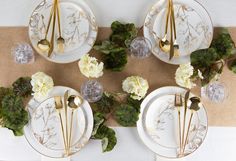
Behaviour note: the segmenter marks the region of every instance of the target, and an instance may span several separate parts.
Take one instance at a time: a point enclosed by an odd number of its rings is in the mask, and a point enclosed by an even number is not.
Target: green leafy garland
[[[28,114],[24,107],[23,99],[31,95],[32,89],[32,87],[30,83],[31,78],[27,77],[22,77],[18,79],[12,84],[12,88],[8,88],[0,87],[0,114],[1,126],[5,127],[13,131],[14,135],[19,136],[23,135],[23,127],[28,123],[29,117],[28,119]]]
[[[222,73],[223,69],[224,63],[226,60],[231,58],[235,53],[235,45],[227,29],[222,29],[218,36],[217,37],[213,39],[212,43],[210,46],[210,48],[198,50],[192,53],[191,56],[191,64],[194,68],[194,73],[193,78],[198,78],[198,71],[202,71],[201,72],[203,76],[203,79],[201,79],[202,86],[206,85],[213,79],[218,75]],[[230,69],[234,70],[234,63]]]
[[[131,41],[136,37],[137,37],[138,30],[136,29],[135,25],[131,23],[125,24],[120,23],[119,21],[114,21],[111,25],[112,34],[110,35],[109,40],[105,40],[95,45],[93,48],[101,53],[102,53],[102,58],[106,69],[109,69],[113,71],[122,71],[127,63],[127,48],[129,48]]]
[[[119,93],[112,93],[104,92],[103,97],[98,101],[92,104],[91,105],[95,114],[94,115],[94,128],[93,132],[92,139],[100,139],[102,142],[103,152],[111,151],[114,147],[116,144],[116,138],[114,130],[111,129],[104,125],[108,119],[112,116],[121,125],[126,127],[135,126],[140,112],[140,105],[142,101],[142,100],[138,101],[133,99],[128,95]]]

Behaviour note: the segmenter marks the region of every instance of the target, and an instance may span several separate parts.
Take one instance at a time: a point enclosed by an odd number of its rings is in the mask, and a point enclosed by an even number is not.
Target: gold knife
[[[69,149],[68,144],[68,114],[67,101],[69,93],[69,90],[67,90],[64,95],[64,101],[65,115],[65,120],[66,124],[65,122],[66,126],[66,138],[67,152],[67,156],[68,154],[68,150],[69,152],[68,147]]]

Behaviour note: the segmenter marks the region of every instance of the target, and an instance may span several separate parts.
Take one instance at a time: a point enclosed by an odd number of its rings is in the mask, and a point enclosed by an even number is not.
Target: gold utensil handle
[[[51,8],[50,15],[47,27],[45,35],[45,39],[47,39],[47,37],[49,30],[52,18],[54,11],[54,3]]]
[[[60,15],[60,11],[59,0],[57,0],[57,18],[58,22],[57,20],[58,24],[59,36],[60,38],[62,34],[61,33],[61,26]]]
[[[51,39],[50,43],[51,43],[49,52],[48,53],[48,57],[50,57],[53,51],[54,47],[54,38],[55,34],[54,36],[55,28],[56,18],[56,14],[57,0],[54,0],[54,4],[53,9],[54,7],[53,21],[53,26],[52,30]]]
[[[172,16],[172,20],[174,31],[174,38],[176,39],[177,38],[176,29],[175,17],[174,10],[174,5],[173,0],[172,0],[171,11]]]
[[[67,148],[66,142],[65,135],[65,133],[63,123],[61,113],[59,110],[59,114],[60,120],[61,128],[63,136],[64,148],[65,152]]]
[[[171,60],[173,58],[174,54],[174,49],[173,34],[173,24],[171,20],[170,27],[171,32],[170,37],[171,35],[170,40],[170,47],[169,60]],[[172,19],[172,11],[171,9],[170,20]],[[170,5],[174,5],[172,3],[172,0],[168,0],[170,1]]]
[[[184,140],[184,143],[182,151],[182,155],[184,156],[184,153],[186,145],[188,138],[190,128],[193,115],[193,111],[191,109],[191,114],[188,126],[186,137]]]
[[[72,136],[73,122],[74,109],[72,109],[71,116],[70,126],[69,139],[68,150],[70,154],[70,149]]]
[[[168,0],[168,5],[166,15],[166,19],[165,32],[165,36],[167,34],[169,21],[170,13],[171,9],[170,8],[170,0]]]

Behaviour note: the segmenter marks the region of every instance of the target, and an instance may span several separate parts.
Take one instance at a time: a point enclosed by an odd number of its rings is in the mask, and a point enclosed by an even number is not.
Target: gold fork
[[[178,127],[179,131],[179,145],[180,151],[179,149],[181,155],[182,147],[181,130],[181,125],[180,112],[182,105],[183,107],[182,95],[180,94],[175,94],[175,100],[174,104],[177,109],[178,113],[178,125],[179,129]]]

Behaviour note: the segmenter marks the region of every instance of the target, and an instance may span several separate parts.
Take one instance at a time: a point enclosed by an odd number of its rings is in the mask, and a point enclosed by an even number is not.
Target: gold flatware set
[[[162,51],[166,53],[169,52],[169,60],[170,60],[175,56],[179,56],[179,46],[177,42],[177,38],[176,27],[175,20],[174,7],[173,0],[168,0],[168,3],[166,15],[165,32],[164,36],[159,42],[159,46]],[[167,37],[168,34],[169,22],[170,20],[170,42]]]
[[[184,154],[186,146],[188,141],[190,128],[192,121],[192,120],[194,113],[200,109],[199,104],[201,102],[200,98],[196,97],[191,97],[189,100],[190,91],[187,91],[184,98],[184,105],[182,100],[183,99],[181,94],[175,94],[174,105],[177,109],[178,113],[178,126],[179,144],[179,157],[184,157]],[[188,122],[187,133],[185,127],[186,122],[187,110],[190,110],[191,112],[190,118],[189,118]],[[181,128],[181,107],[183,107],[184,106],[184,113],[183,124]],[[188,109],[188,100],[192,101],[191,102],[191,104]]]
[[[55,107],[58,112],[60,120],[61,130],[63,138],[64,148],[66,157],[67,155],[68,157],[71,153],[71,147],[72,133],[73,133],[72,129],[73,129],[74,111],[80,107],[81,107],[82,103],[83,103],[83,99],[82,97],[73,95],[69,96],[69,91],[67,90],[64,95],[64,97],[64,105],[62,100],[63,98],[63,97],[59,96],[55,96],[54,98],[55,102]],[[68,109],[71,108],[70,121],[70,125],[68,128]],[[65,118],[63,122],[61,111],[64,110],[65,116]],[[70,129],[70,130],[67,129],[71,128]],[[65,124],[65,129],[64,127]]]
[[[59,0],[54,0],[52,5],[49,18],[48,23],[46,30],[45,37],[42,39],[38,41],[37,46],[41,51],[47,53],[47,56],[50,57],[53,51],[55,46],[54,43],[55,35],[55,31],[56,19],[58,23],[58,28],[59,36],[57,39],[57,43],[58,51],[61,53],[65,52],[64,51],[65,40],[64,39],[62,36],[61,29],[60,12]],[[52,22],[52,29],[50,42],[48,39],[48,35],[51,25]]]

